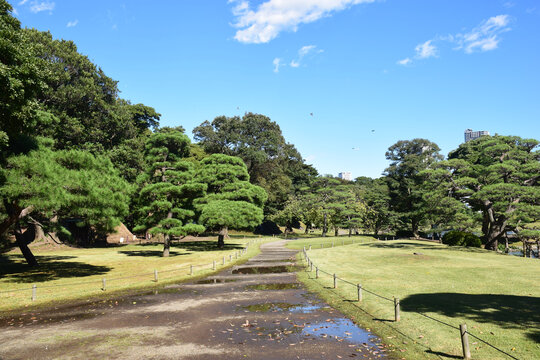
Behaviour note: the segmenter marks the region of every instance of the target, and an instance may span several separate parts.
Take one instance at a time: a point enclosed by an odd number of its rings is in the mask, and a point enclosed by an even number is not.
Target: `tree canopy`
[[[385,170],[386,180],[388,185],[390,197],[390,209],[398,214],[403,226],[407,226],[414,236],[418,237],[419,226],[424,219],[426,214],[426,208],[424,202],[422,188],[423,178],[419,173],[426,169],[436,162],[444,158],[439,153],[440,150],[437,144],[425,139],[414,139],[412,140],[399,141],[390,147],[386,153],[386,158],[391,161],[390,166]]]
[[[219,229],[218,246],[224,247],[224,238],[228,235],[228,229],[248,229],[253,228],[261,223],[263,219],[263,207],[268,195],[264,189],[249,182],[249,175],[245,164],[240,158],[221,154],[213,154],[201,161],[201,167],[197,173],[196,179],[207,186],[207,195],[199,201],[198,206],[201,211],[200,222],[210,228]]]
[[[497,136],[483,137],[461,144],[458,149],[450,153],[447,160],[439,163],[431,170],[424,172],[431,183],[435,184],[433,192],[441,197],[445,195],[461,202],[473,210],[482,213],[482,226],[483,240],[487,249],[496,250],[499,239],[509,230],[519,231],[522,226],[538,220],[540,216],[540,190],[539,186],[540,170],[540,152],[537,148],[539,141],[531,139],[524,139],[514,136]]]
[[[172,236],[183,236],[201,233],[206,229],[200,225],[194,223],[196,213],[193,204],[194,200],[203,196],[207,186],[194,180],[195,171],[193,163],[184,160],[190,153],[190,139],[178,129],[163,128],[148,138],[145,151],[148,166],[144,174],[139,179],[142,188],[139,193],[142,216],[140,223],[134,230],[139,231],[146,231],[155,235],[161,234],[164,239],[163,257],[169,256],[170,242]]]
[[[267,116],[247,112],[243,117],[232,117],[220,116],[215,118],[212,122],[206,121],[193,130],[194,137],[208,154],[222,154],[239,157],[245,162],[251,182],[264,188],[269,196],[265,209],[266,214],[272,214],[283,207],[289,196],[300,188],[309,184],[317,172],[312,166],[305,164],[300,154],[293,145],[286,142],[278,124],[270,120]]]

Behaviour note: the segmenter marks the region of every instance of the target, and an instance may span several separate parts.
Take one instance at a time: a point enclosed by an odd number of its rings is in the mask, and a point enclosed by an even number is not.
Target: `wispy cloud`
[[[301,47],[298,51],[298,58],[290,62],[290,66],[295,68],[300,66],[302,61],[304,57],[311,53],[321,53],[325,51],[320,49],[319,48],[318,50],[316,45],[308,45]]]
[[[229,0],[233,5],[232,12],[235,17],[234,27],[238,29],[234,38],[238,41],[244,43],[266,43],[274,39],[283,31],[297,31],[299,25],[310,23],[331,15],[336,12],[341,11],[351,6],[363,3],[371,3],[376,0],[268,0],[257,6],[257,9],[252,9],[249,2],[245,0]]]
[[[476,52],[484,52],[497,49],[501,38],[501,34],[511,30],[509,26],[510,22],[510,15],[497,15],[483,21],[469,32],[453,34],[445,36],[440,36],[417,45],[415,48],[415,54],[414,59],[425,59],[438,56],[438,46],[442,45],[445,43],[455,44],[453,50],[462,50],[468,54]],[[409,57],[396,62],[400,65],[410,65],[414,60]]]
[[[71,27],[75,27],[78,23],[78,20],[73,20],[75,21],[69,21],[66,26],[69,28]]]
[[[298,51],[298,55],[296,59],[291,60],[288,64],[291,68],[296,68],[300,67],[304,58],[310,54],[319,54],[325,51],[321,49],[317,49],[317,45],[308,45],[301,47]],[[278,73],[281,66],[286,66],[286,64],[282,62],[282,58],[275,58],[273,62],[274,66],[274,72]]]
[[[55,7],[55,3],[54,2],[46,1],[42,1],[40,2],[36,1],[32,1],[30,4],[30,11],[34,13],[40,13],[38,12],[48,11],[52,13],[52,11]]]
[[[510,20],[509,15],[499,15],[490,18],[484,21],[470,32],[463,34],[458,34],[455,36],[455,40],[458,45],[457,49],[462,49],[469,54],[478,51],[489,51],[497,48],[500,41],[500,34],[501,34],[510,30],[509,26]]]
[[[397,61],[397,64],[404,66],[409,65],[412,61],[408,56],[407,58]]]
[[[276,73],[278,73],[281,66],[283,66],[282,61],[283,60],[279,58],[275,58],[273,61],[274,69],[272,70]]]
[[[415,50],[416,52],[416,57],[420,59],[424,59],[432,57],[435,57],[437,54],[437,47],[432,44],[433,40],[429,40],[425,42],[416,46]]]

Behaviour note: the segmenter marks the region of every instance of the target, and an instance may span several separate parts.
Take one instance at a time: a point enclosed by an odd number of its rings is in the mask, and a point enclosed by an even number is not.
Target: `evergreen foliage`
[[[432,185],[431,192],[440,197],[444,196],[451,197],[473,210],[482,214],[482,225],[483,241],[487,249],[497,250],[498,241],[509,229],[518,232],[526,225],[540,220],[540,193],[538,180],[540,176],[540,152],[537,148],[539,141],[531,139],[524,139],[513,136],[496,136],[482,137],[460,145],[458,149],[450,153],[447,160],[440,163],[431,170],[424,174]]]
[[[250,113],[246,113],[243,117],[228,117],[222,116],[215,118],[212,122],[206,121],[193,130],[194,137],[201,145],[208,154],[222,154],[240,157],[245,162],[251,182],[264,188],[269,196],[265,208],[265,214],[273,214],[278,210],[282,209],[290,194],[296,193],[302,188],[310,185],[317,172],[312,166],[305,164],[300,154],[294,146],[286,142],[281,132],[279,125],[263,115]]]
[[[101,156],[93,156],[87,152],[74,150],[54,151],[43,146],[24,155],[13,156],[8,159],[6,167],[1,173],[4,183],[0,190],[0,196],[3,200],[7,215],[0,225],[0,233],[4,233],[14,225],[17,242],[30,265],[38,264],[26,245],[36,236],[30,229],[23,233],[21,225],[43,227],[47,230],[72,235],[62,225],[64,220],[74,220],[77,227],[86,230],[86,237],[100,237],[113,229],[119,223],[119,219],[127,214],[131,187],[127,182],[121,179],[108,158]],[[35,220],[37,218],[45,219],[43,223]]]
[[[207,186],[194,180],[195,169],[193,163],[183,159],[189,156],[190,146],[190,140],[180,129],[164,128],[149,137],[145,149],[147,168],[144,175],[140,177],[141,189],[139,193],[139,202],[142,206],[140,210],[142,214],[139,225],[133,230],[138,231],[145,231],[154,235],[164,235],[164,244],[163,257],[169,256],[170,242],[172,237],[180,237],[192,234],[198,234],[206,229],[202,226],[194,223],[196,213],[193,204],[195,199],[203,196]]]
[[[264,189],[249,182],[249,175],[246,166],[241,158],[220,154],[213,154],[201,160],[201,168],[197,171],[196,180],[207,185],[207,196],[198,202],[198,207],[201,211],[200,222],[210,228],[219,229],[218,246],[224,247],[224,239],[228,233],[228,229],[252,229],[263,221],[263,207],[268,195]]]
[[[481,239],[477,236],[471,233],[460,231],[455,230],[445,233],[442,239],[442,243],[452,246],[458,246],[475,247],[480,248],[482,244]]]
[[[386,179],[390,193],[390,209],[398,215],[402,224],[410,229],[416,238],[418,236],[419,228],[427,213],[423,195],[422,185],[424,178],[420,173],[431,166],[435,163],[443,158],[439,153],[440,149],[436,144],[425,139],[415,139],[411,140],[399,141],[390,147],[386,153],[386,158],[392,162],[385,172]]]

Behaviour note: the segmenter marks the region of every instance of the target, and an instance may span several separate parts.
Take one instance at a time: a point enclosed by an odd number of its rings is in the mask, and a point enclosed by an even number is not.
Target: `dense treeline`
[[[379,179],[360,177],[351,182],[328,176],[319,176],[315,168],[305,163],[295,146],[286,141],[278,124],[262,114],[247,113],[241,117],[219,116],[196,127],[193,132],[196,143],[192,143],[181,126],[171,128],[159,126],[160,115],[154,108],[141,104],[133,104],[119,96],[117,83],[77,50],[74,42],[54,39],[50,33],[21,28],[8,3],[0,1],[0,245],[9,248],[12,235],[29,264],[38,264],[27,245],[36,239],[48,238],[54,241],[86,245],[100,243],[121,221],[138,234],[158,236],[164,243],[163,255],[168,256],[171,239],[211,231],[219,232],[217,245],[222,246],[229,229],[253,229],[261,224],[279,224],[287,234],[300,227],[307,233],[314,228],[321,229],[323,236],[345,230],[349,235],[363,231],[415,237],[453,230],[479,233],[486,248],[497,249],[499,240],[510,230],[523,237],[539,239],[536,224],[540,217],[540,196],[538,180],[540,173],[538,140],[507,136],[484,137],[461,145],[444,159],[437,144],[424,139],[398,141],[387,150],[386,157],[391,163]],[[272,231],[272,226],[261,226],[258,231]]]

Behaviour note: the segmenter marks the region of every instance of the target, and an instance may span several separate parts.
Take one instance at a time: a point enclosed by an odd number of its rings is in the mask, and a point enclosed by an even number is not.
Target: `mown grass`
[[[319,292],[324,299],[347,314],[362,326],[370,329],[382,337],[384,342],[391,345],[398,357],[409,359],[431,358],[461,358],[462,352],[458,326],[465,323],[470,333],[500,349],[508,355],[494,349],[471,335],[469,339],[473,359],[540,359],[540,288],[537,283],[540,278],[540,263],[538,259],[528,259],[498,254],[480,249],[453,247],[427,242],[402,240],[382,242],[372,242],[321,249],[314,245],[308,253],[315,265],[327,272],[349,281],[354,284],[361,283],[364,288],[392,300],[395,296],[401,301],[401,322],[394,322],[394,310],[393,303],[364,291],[362,303],[357,303],[357,288],[338,280],[338,289],[333,289],[333,278],[320,272],[320,278],[315,280],[315,272],[299,272],[299,278],[311,290]],[[296,248],[321,243],[320,239],[292,241],[289,246]]]
[[[170,257],[166,258],[161,257],[163,244],[128,245],[104,248],[74,248],[64,247],[44,250],[37,247],[34,251],[40,265],[33,268],[27,266],[20,252],[16,250],[0,255],[0,316],[38,308],[91,298],[99,298],[115,296],[134,290],[158,286],[173,282],[180,282],[212,273],[215,259],[217,271],[253,256],[259,252],[259,244],[266,239],[237,238],[228,240],[224,249],[218,249],[216,241],[197,241],[176,243],[171,248]],[[243,255],[236,259],[235,253],[245,247],[251,241],[255,242],[248,249],[247,255]],[[32,302],[32,284],[37,285],[37,300]],[[106,278],[106,291],[102,290],[102,278]],[[158,270],[158,282],[154,282],[154,270]],[[194,266],[194,276],[190,275],[190,265]],[[223,267],[223,256],[226,260]]]

